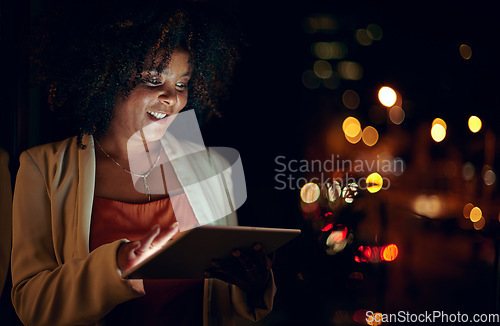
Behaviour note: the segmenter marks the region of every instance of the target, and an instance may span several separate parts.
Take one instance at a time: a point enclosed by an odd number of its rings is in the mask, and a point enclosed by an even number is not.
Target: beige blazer
[[[60,142],[39,146],[21,153],[13,201],[12,270],[12,301],[18,315],[25,325],[78,325],[97,324],[117,304],[144,295],[133,288],[129,282],[121,278],[116,261],[116,254],[119,246],[125,239],[106,244],[89,253],[89,238],[95,179],[95,155],[93,138],[89,136],[83,138],[88,149],[83,150],[78,148],[75,137]],[[246,304],[246,294],[237,287],[215,279],[205,279],[204,325],[234,325],[238,315],[254,321],[261,319],[271,311],[276,287],[271,279],[264,298],[267,308],[251,310]]]

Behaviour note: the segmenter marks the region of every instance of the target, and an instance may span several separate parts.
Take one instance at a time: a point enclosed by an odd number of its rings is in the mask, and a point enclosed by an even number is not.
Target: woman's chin
[[[157,121],[151,123],[140,130],[133,134],[130,140],[143,142],[144,140],[147,142],[154,142],[160,140],[164,135],[167,129],[171,122],[172,121],[168,121],[168,116],[167,118]]]

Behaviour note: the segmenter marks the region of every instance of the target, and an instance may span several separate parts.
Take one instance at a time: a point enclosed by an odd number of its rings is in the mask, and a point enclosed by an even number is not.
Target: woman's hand
[[[237,286],[247,293],[250,304],[255,307],[260,306],[264,303],[261,301],[269,280],[271,267],[273,260],[268,258],[262,245],[258,243],[253,245],[253,250],[245,251],[238,249],[234,249],[230,258],[222,260],[216,260],[212,261],[212,267],[205,272],[205,276],[219,279]]]
[[[176,221],[168,230],[160,230],[160,226],[156,225],[140,240],[122,244],[119,249],[117,255],[117,263],[120,270],[124,272],[135,266],[159,250],[180,231]]]

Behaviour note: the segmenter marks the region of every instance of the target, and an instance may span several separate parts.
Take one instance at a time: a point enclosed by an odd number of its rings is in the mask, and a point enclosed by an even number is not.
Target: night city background
[[[500,313],[499,256],[500,204],[497,183],[498,164],[499,98],[498,86],[500,29],[493,3],[481,2],[375,3],[328,1],[218,1],[236,18],[247,41],[228,102],[223,108],[223,117],[202,126],[206,146],[229,146],[240,151],[247,184],[248,200],[238,211],[241,225],[302,229],[302,235],[277,251],[273,268],[278,289],[274,311],[257,325],[365,325],[365,311],[385,313],[439,311],[450,314]],[[29,86],[29,67],[22,43],[29,29],[30,15],[44,6],[44,1],[21,1],[17,3],[2,1],[2,48],[7,50],[2,85],[3,109],[1,146],[11,155],[11,174],[14,179],[20,152],[30,147],[65,137],[37,89]],[[3,292],[2,304],[8,300],[8,293]]]

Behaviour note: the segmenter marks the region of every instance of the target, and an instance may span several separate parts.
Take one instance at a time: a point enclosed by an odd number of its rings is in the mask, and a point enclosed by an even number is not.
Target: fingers
[[[162,247],[169,241],[178,233],[179,233],[179,224],[176,222],[171,225],[171,227],[167,230],[162,230],[156,237],[153,241],[150,246],[154,249],[156,248],[158,249]]]
[[[160,232],[160,227],[158,224],[151,228],[150,230],[139,242],[139,246],[135,251],[135,252],[140,254],[146,252],[150,247],[153,241]]]
[[[140,245],[136,250],[136,253],[142,254],[150,250],[157,250],[164,246],[172,237],[179,232],[179,226],[176,221],[167,231],[161,231],[159,225],[156,225],[139,241]]]

